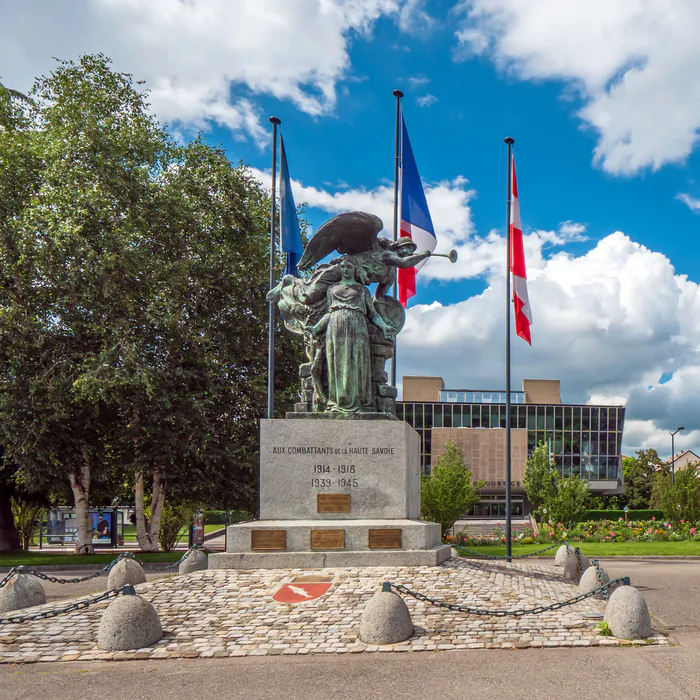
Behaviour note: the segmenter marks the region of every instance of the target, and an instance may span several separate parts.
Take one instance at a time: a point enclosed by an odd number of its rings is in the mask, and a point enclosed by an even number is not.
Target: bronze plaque
[[[253,551],[286,550],[286,530],[260,529],[253,529],[251,532],[251,548]]]
[[[351,498],[350,494],[317,494],[317,513],[350,513],[351,509]]]
[[[344,549],[345,545],[345,531],[342,529],[312,529],[310,535],[310,546],[311,550],[327,550]]]
[[[384,528],[380,529],[369,529],[368,546],[371,549],[400,549],[402,545],[402,529],[398,528]]]

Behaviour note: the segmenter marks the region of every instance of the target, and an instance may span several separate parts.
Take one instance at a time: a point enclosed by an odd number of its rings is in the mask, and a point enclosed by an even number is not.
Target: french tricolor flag
[[[425,249],[433,253],[437,244],[437,240],[425,195],[408,135],[405,122],[402,115],[402,130],[400,148],[401,217],[400,218],[400,235],[411,238],[419,251]],[[416,294],[416,274],[425,261],[421,261],[415,267],[398,269],[398,297],[401,304],[405,307],[409,298]]]
[[[512,175],[512,189],[510,238],[511,252],[511,268],[513,287],[513,300],[515,316],[515,323],[517,335],[522,338],[531,345],[530,326],[533,322],[527,287],[527,278],[524,251],[515,165],[515,161],[513,156],[511,169]]]

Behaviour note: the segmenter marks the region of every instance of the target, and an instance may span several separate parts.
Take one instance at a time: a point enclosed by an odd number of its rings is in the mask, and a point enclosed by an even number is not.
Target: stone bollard
[[[594,565],[592,565],[586,569],[580,579],[578,586],[578,590],[580,594],[586,593],[595,589],[602,585],[610,582],[610,576],[601,568],[599,577],[598,568]],[[593,597],[600,598],[604,598],[603,593],[599,593]]]
[[[146,575],[141,565],[133,559],[125,558],[118,562],[111,570],[108,576],[107,587],[108,590],[121,587],[125,585],[133,585],[146,582]]]
[[[97,639],[97,644],[100,649],[107,651],[118,651],[139,649],[153,645],[163,637],[162,626],[157,612],[152,604],[136,594],[133,586],[127,584],[124,588],[124,594],[119,596],[108,606],[101,619],[98,630]]]
[[[626,639],[643,639],[652,636],[652,627],[649,612],[643,595],[635,588],[629,585],[624,585],[617,588],[612,594],[605,608],[604,619],[615,637]]]
[[[560,566],[564,566],[568,558],[574,554],[574,550],[567,543],[558,548],[555,557],[555,565]]]
[[[178,570],[179,575],[183,575],[202,570],[208,569],[208,556],[198,549],[189,551],[180,564]]]
[[[360,629],[360,639],[368,644],[392,644],[406,640],[413,634],[414,628],[408,608],[402,597],[392,591],[389,584],[385,583],[381,591],[377,592],[369,601],[362,615]]]
[[[46,599],[45,592],[41,583],[38,579],[31,575],[22,573],[20,568],[20,572],[11,579],[4,587],[0,589],[0,613],[4,613],[24,608],[32,607],[46,603]]]
[[[580,553],[580,563],[579,561],[579,557],[574,551],[564,564],[564,577],[567,578],[572,579],[578,582],[583,574],[591,565],[589,559]]]

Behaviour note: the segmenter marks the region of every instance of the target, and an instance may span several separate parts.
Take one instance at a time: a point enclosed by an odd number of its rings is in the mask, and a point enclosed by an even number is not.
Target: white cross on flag
[[[530,325],[532,324],[532,314],[528,296],[526,267],[525,263],[523,239],[520,216],[514,156],[512,162],[512,190],[510,239],[511,251],[511,268],[513,287],[513,298],[515,318],[515,325],[517,334],[531,345]]]

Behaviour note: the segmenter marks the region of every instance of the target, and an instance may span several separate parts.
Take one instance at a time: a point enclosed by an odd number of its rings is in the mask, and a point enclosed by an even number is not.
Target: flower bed
[[[574,542],[668,542],[693,541],[700,524],[687,521],[683,521],[675,528],[671,522],[657,519],[629,521],[620,518],[616,520],[602,520],[581,522],[568,529],[561,524],[542,526],[537,537],[529,527],[522,532],[512,532],[512,541],[521,544],[541,543],[547,544],[563,540]],[[505,533],[498,522],[494,534],[487,536],[470,536],[467,530],[445,538],[445,543],[467,546],[497,545],[505,543]]]

